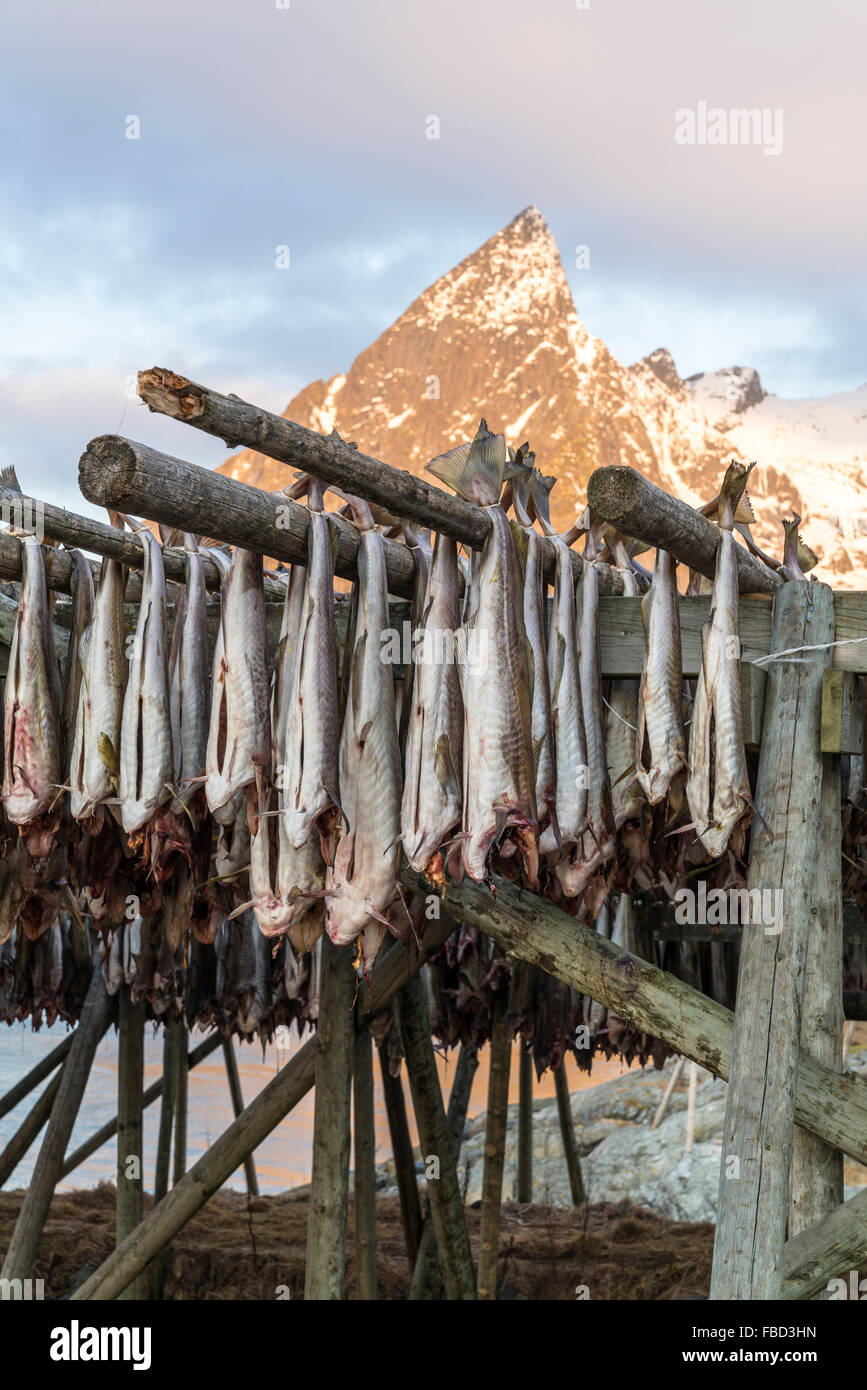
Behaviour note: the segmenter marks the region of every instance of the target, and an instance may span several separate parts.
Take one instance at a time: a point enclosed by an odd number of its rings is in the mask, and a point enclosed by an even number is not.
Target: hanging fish
[[[297,674],[294,678],[294,695],[289,708],[284,777],[286,832],[292,848],[299,851],[307,844],[314,829],[319,833],[325,858],[330,858],[340,810],[338,788],[338,751],[340,731],[334,616],[334,569],[337,535],[323,509],[323,486],[318,480],[306,477],[287,492],[296,497],[305,488],[308,494],[308,550]]]
[[[209,722],[209,672],[205,580],[203,558],[194,535],[185,534],[185,585],[176,608],[170,664],[170,692],[175,798],[173,808],[177,814],[190,807],[201,787],[205,772]]]
[[[652,586],[641,602],[645,641],[645,651],[640,690],[635,750],[636,778],[649,804],[655,806],[669,797],[674,812],[681,806],[687,766],[687,739],[684,725],[682,655],[676,572],[677,563],[669,553],[660,549],[656,554]]]
[[[271,763],[271,748],[262,557],[237,547],[230,560],[220,551],[211,552],[222,570],[222,612],[214,660],[211,712],[206,757],[206,796],[209,809],[220,824],[235,818],[231,803],[238,792],[245,792],[251,831],[264,787],[263,779]]]
[[[439,533],[435,539],[432,563],[425,596],[421,640],[416,652],[412,697],[407,736],[404,787],[401,810],[402,843],[408,863],[415,870],[440,883],[443,879],[442,846],[460,825],[464,719],[454,643],[459,626],[460,597],[457,546],[454,540]]]
[[[543,852],[550,855],[577,844],[587,819],[587,753],[580,685],[574,584],[571,551],[562,536],[552,535],[550,539],[555,549],[555,582],[547,661],[551,695],[556,781],[556,821],[544,832],[540,845]]]
[[[128,681],[122,711],[120,745],[119,794],[123,829],[129,837],[137,837],[157,810],[172,794],[173,758],[166,633],[166,588],[161,546],[155,536],[145,527],[139,533],[144,549],[142,592],[136,631],[131,650]]]
[[[4,701],[4,733],[5,755],[3,787],[3,804],[7,818],[14,825],[29,826],[51,811],[61,793],[61,717],[62,697],[60,671],[55,647],[42,550],[34,535],[21,537],[22,576],[19,603],[10,649]],[[40,846],[43,855],[48,850]]]
[[[122,716],[127,675],[127,663],[124,647],[124,595],[126,584],[126,570],[118,561],[105,557],[101,564],[91,621],[79,641],[81,676],[70,764],[71,812],[78,821],[95,818],[97,830],[103,821],[105,801],[117,794],[120,769],[119,754]],[[120,526],[124,523],[119,515],[109,512],[112,523]]]
[[[448,863],[453,876],[469,875],[473,880],[491,882],[497,859],[518,858],[528,887],[535,889],[538,883],[538,830],[532,738],[531,663],[524,620],[521,566],[510,524],[499,501],[507,459],[504,437],[492,434],[483,420],[473,441],[435,459],[427,468],[456,492],[485,509],[492,523],[478,562],[473,567],[464,625],[459,636],[459,662],[464,708],[464,752],[463,829]]]
[[[719,522],[720,533],[709,618],[702,631],[702,659],[693,705],[689,750],[689,773],[686,786],[687,801],[696,831],[707,852],[714,858],[725,852],[736,826],[751,812],[752,802],[744,742],[741,689],[737,547],[732,531],[734,518],[752,467],[733,461],[727,470],[720,495]]]
[[[395,708],[392,664],[383,660],[382,640],[389,627],[388,594],[383,537],[375,528],[370,508],[360,498],[348,497],[360,536],[358,559],[358,613],[350,666],[349,685],[339,751],[339,780],[345,824],[326,878],[327,897],[326,928],[334,944],[345,945],[362,936],[361,963],[366,971],[370,967],[390,923],[387,915],[395,900],[401,823],[402,776]]]
[[[79,703],[82,674],[81,655],[81,645],[84,635],[92,620],[95,597],[93,579],[89,562],[80,550],[72,549],[69,553],[73,563],[71,579],[72,601],[72,615],[63,688],[62,727],[62,767],[68,770],[71,759],[75,725]]]

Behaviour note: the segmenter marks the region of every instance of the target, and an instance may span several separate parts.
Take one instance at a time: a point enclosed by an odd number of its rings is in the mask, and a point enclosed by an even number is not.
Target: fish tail
[[[741,506],[749,476],[756,463],[746,464],[733,459],[727,468],[719,498],[718,525],[721,530],[732,531],[736,515]]]
[[[425,467],[460,496],[483,506],[495,505],[499,501],[507,464],[507,453],[504,435],[492,433],[483,419],[471,444],[465,444],[449,451],[428,463]]]

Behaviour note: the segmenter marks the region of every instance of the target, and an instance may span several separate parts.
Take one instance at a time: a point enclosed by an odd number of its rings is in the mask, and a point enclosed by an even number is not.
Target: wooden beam
[[[543,899],[496,878],[496,894],[466,878],[461,887],[448,883],[445,901],[452,915],[489,935],[511,958],[530,961],[607,1008],[723,1079],[728,1080],[732,1047],[732,1012],[665,971],[629,953]],[[795,1108],[797,1122],[863,1164],[867,1162],[867,1081],[850,1073],[841,1075],[803,1055],[799,1064]],[[430,889],[422,877],[405,868],[400,878],[407,888],[420,892]]]
[[[559,1067],[554,1069],[555,1085],[560,1126],[573,1206],[578,1207],[586,1203],[586,1195],[575,1133],[571,1102],[566,1071],[566,1056],[564,1056]]]
[[[0,1278],[25,1278],[29,1277],[59,1175],[68,1141],[79,1109],[96,1050],[112,1012],[112,1002],[107,994],[100,964],[96,962],[69,1054],[64,1063],[59,1086],[30,1184],[21,1207],[7,1250]]]
[[[245,1156],[257,1147],[314,1085],[316,1038],[309,1039],[207,1151],[114,1253],[69,1297],[76,1301],[113,1299],[137,1275],[235,1171]],[[413,941],[397,942],[372,972],[370,981],[360,990],[356,1013],[359,1026],[367,1026],[373,1016],[385,1009],[409,977],[420,969],[428,954],[440,947],[453,929],[452,921],[429,922],[425,935],[424,952],[420,956]]]
[[[233,1112],[236,1118],[243,1114],[244,1106],[242,1089],[234,1044],[234,1037],[222,1038],[222,1046]],[[244,1159],[245,1176],[248,1196],[259,1196],[259,1189],[253,1152]]]
[[[851,671],[831,669],[823,673],[821,719],[821,752],[828,754],[846,754],[862,756],[864,747],[864,714],[859,677]]]
[[[823,1221],[802,1231],[786,1243],[783,1258],[782,1298],[786,1300],[806,1300],[825,1290],[831,1278],[843,1278],[849,1297],[849,1273],[863,1265],[867,1254],[867,1189],[863,1189],[850,1200],[834,1209]]]
[[[477,1284],[479,1300],[495,1301],[497,1293],[498,1262],[503,1180],[508,1119],[509,1086],[512,1040],[510,1027],[508,990],[502,989],[494,997],[491,1009],[491,1032],[480,1229],[480,1241]]]
[[[0,1099],[0,1119],[10,1112],[64,1060],[68,1053],[75,1033],[71,1031],[53,1050],[44,1057]]]
[[[613,465],[595,470],[588,481],[588,503],[594,510],[628,536],[637,538],[669,552],[681,563],[712,579],[714,575],[719,532],[717,526],[693,508],[664,492],[631,466]],[[780,576],[756,558],[743,546],[738,546],[737,554],[740,592],[774,594],[783,584]]]
[[[248,403],[233,395],[222,395],[166,369],[156,367],[138,374],[139,395],[150,408],[224,440],[228,447],[247,447],[357,494],[397,515],[442,533],[477,550],[483,546],[491,524],[484,510],[409,473],[395,468],[331,438]],[[622,579],[617,570],[601,563],[598,567],[600,592],[622,593]],[[554,546],[543,542],[545,574],[553,581],[555,564]],[[584,563],[576,551],[571,554],[576,581]]]
[[[764,1300],[780,1298],[800,1045],[801,1007],[807,942],[818,912],[813,897],[823,768],[819,743],[823,667],[829,652],[815,651],[808,662],[775,661],[770,668],[746,888],[778,895],[771,900],[781,903],[776,934],[759,927],[745,929],[741,939],[733,1049],[723,1133],[719,1195],[710,1298],[717,1300]],[[825,585],[800,581],[783,585],[775,600],[772,650],[781,652],[834,640],[833,592]]]
[[[519,1087],[516,1200],[520,1203],[528,1204],[533,1201],[533,1058],[530,1046],[522,1039],[520,1043],[519,1060]]]
[[[410,1269],[414,1269],[418,1257],[423,1227],[421,1205],[415,1169],[415,1158],[407,1119],[406,1102],[401,1075],[391,1073],[387,1037],[380,1042],[378,1049],[380,1062],[381,1082],[386,1109],[407,1257]]]
[[[0,1154],[0,1189],[4,1186],[22,1159],[49,1118],[60,1084],[62,1072],[58,1072],[38,1098],[18,1129]]]
[[[202,529],[205,517],[211,537],[294,565],[307,563],[308,509],[282,494],[270,493],[117,436],[102,436],[91,441],[79,462],[79,486],[84,496],[93,503],[135,513],[186,531]],[[415,570],[410,549],[394,540],[384,540],[389,592],[411,596]],[[342,517],[339,522],[335,570],[342,578],[355,578],[359,539],[358,530]]]
[[[355,1042],[353,1082],[353,1144],[355,1243],[355,1283],[356,1299],[363,1301],[374,1301],[377,1297],[376,1191],[374,1093],[371,1037],[366,1030],[356,1035]]]
[[[321,1002],[316,1034],[315,1101],[304,1301],[345,1300],[345,1275],[347,1232],[349,1159],[351,1142],[350,1121],[354,1037],[353,1010],[356,979],[351,950],[335,946],[326,933],[321,940]]]
[[[141,1221],[143,1197],[143,1154],[142,1107],[145,1007],[144,999],[133,1003],[128,987],[122,987],[118,998],[119,1027],[117,1078],[118,1115],[116,1160],[116,1245],[120,1244]],[[141,1297],[140,1278],[133,1281],[120,1296],[123,1300]]]

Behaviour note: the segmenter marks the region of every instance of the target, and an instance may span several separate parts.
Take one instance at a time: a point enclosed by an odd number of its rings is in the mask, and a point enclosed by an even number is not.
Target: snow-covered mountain
[[[630,367],[621,365],[579,319],[553,237],[538,209],[529,208],[428,289],[342,374],[309,385],[287,405],[285,416],[324,433],[335,427],[367,453],[419,474],[428,460],[473,434],[482,415],[515,446],[528,437],[543,471],[559,478],[551,497],[553,520],[565,529],[582,506],[588,476],[600,464],[627,463],[693,505],[716,494],[726,461],[733,455],[759,459],[752,493],[760,521],[759,540],[779,552],[779,517],[794,506],[803,513],[805,534],[824,559],[818,575],[838,584],[867,588],[867,542],[847,518],[856,506],[867,448],[867,389],[822,401],[787,403],[765,393],[753,369],[735,368],[682,380],[668,351],[660,348]],[[286,486],[287,468],[249,450],[227,459],[221,470],[270,490]]]

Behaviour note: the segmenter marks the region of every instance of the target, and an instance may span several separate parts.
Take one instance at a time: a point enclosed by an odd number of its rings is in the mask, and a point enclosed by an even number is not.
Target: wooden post
[[[70,1032],[62,1042],[36,1064],[27,1075],[16,1082],[0,1101],[0,1120],[9,1113],[37,1086],[63,1062],[68,1054],[74,1037],[74,1032]]]
[[[348,445],[231,396],[212,391],[166,369],[153,368],[138,374],[139,395],[152,411],[162,413],[224,440],[230,446],[247,445],[274,459],[366,498],[370,502],[478,549],[483,545],[491,523],[481,508],[408,473],[366,455]],[[600,592],[622,593],[622,578],[612,566],[598,565]],[[555,553],[550,541],[541,542],[547,574],[553,581]],[[584,563],[575,551],[571,556],[576,581]]]
[[[575,1133],[567,1075],[565,1070],[566,1060],[565,1055],[560,1066],[554,1069],[558,1113],[573,1206],[577,1207],[586,1203],[586,1195]]]
[[[518,1122],[517,1179],[517,1200],[521,1203],[531,1203],[533,1199],[533,1061],[531,1049],[522,1039],[520,1046],[519,1061],[519,1099]]]
[[[96,1050],[111,1013],[111,1004],[98,961],[94,967],[90,985],[73,1039],[31,1181],[20,1210],[0,1274],[4,1278],[27,1278],[40,1241],[67,1145],[79,1108]]]
[[[443,1272],[447,1299],[456,1300],[475,1299],[476,1292],[471,1253],[454,1155],[449,1135],[430,1034],[427,1004],[422,979],[416,974],[401,991],[398,1006],[401,1034],[406,1058],[423,1161],[438,1161],[439,1176],[427,1181],[431,1219],[435,1231],[440,1262]]]
[[[123,986],[119,993],[119,1037],[117,1077],[118,1110],[116,1184],[116,1245],[120,1245],[142,1219],[143,1180],[142,1090],[143,1086],[145,1001],[132,1002],[128,987]],[[136,1279],[119,1296],[123,1299],[136,1299],[141,1296],[140,1279]]]
[[[321,1002],[317,1033],[315,1109],[304,1300],[344,1300],[350,1142],[350,1109],[354,1034],[353,1011],[355,980],[351,949],[334,946],[327,934],[322,937],[322,971]]]
[[[62,1073],[59,1072],[49,1083],[33,1106],[17,1131],[12,1137],[0,1155],[0,1188],[2,1188],[28,1150],[48,1119],[60,1084]]]
[[[187,1158],[188,1071],[188,1046],[186,1020],[182,1018],[171,1025],[177,1032],[175,1055],[177,1073],[174,1124],[173,1169],[173,1184],[177,1184],[186,1173]]]
[[[178,1071],[177,1058],[179,1039],[176,1027],[168,1022],[163,1029],[163,1083],[155,1167],[153,1204],[155,1208],[162,1202],[168,1192],[171,1160],[171,1146],[177,1100]],[[166,1275],[165,1252],[161,1249],[149,1272],[150,1298],[156,1302],[162,1299]]]
[[[645,960],[624,950],[541,898],[496,877],[496,898],[487,887],[467,880],[460,886],[448,884],[449,907],[455,916],[492,937],[508,956],[540,965],[580,993],[600,1002],[622,1019],[657,1038],[719,1077],[728,1079],[731,1060],[733,1015],[728,1009]],[[802,1053],[798,1069],[795,1108],[796,1122],[858,1161],[867,1164],[867,1082],[852,1073],[841,1075]],[[425,891],[425,880],[405,868],[400,879],[410,890]]]
[[[377,1299],[375,1150],[374,1099],[372,1056],[372,1040],[366,1030],[357,1035],[354,1046],[354,1196],[356,1295],[359,1300],[370,1301]]]
[[[685,1154],[691,1154],[694,1146],[695,1112],[698,1068],[694,1060],[690,1065],[686,1126],[685,1149]]]
[[[500,1221],[501,1217],[502,1190],[508,1120],[509,1083],[512,1039],[509,1024],[509,992],[503,989],[493,997],[489,1073],[483,1176],[483,1186],[480,1231],[480,1250],[478,1264],[478,1298],[490,1302],[496,1299]]]
[[[243,1097],[233,1038],[224,1038],[222,1043],[225,1063],[233,1110],[236,1118],[242,1114],[244,1109]],[[252,1152],[244,1159],[245,1176],[248,1196],[259,1196],[259,1190],[253,1154]]]
[[[65,1177],[112,1138],[117,1133],[118,1117],[115,1115],[64,1160],[60,1178]],[[191,1052],[189,1058],[189,1070],[191,1070],[220,1046],[222,1040],[219,1033],[215,1031]],[[160,1077],[142,1093],[142,1110],[146,1109],[157,1099],[161,1097],[165,1078]]]
[[[800,1043],[802,1051],[833,1070],[842,1071],[843,1011],[842,986],[843,935],[841,854],[842,844],[840,756],[826,753],[822,758],[822,784],[815,852],[814,913],[807,944],[804,975]],[[843,1155],[797,1125],[794,1132],[790,1181],[789,1234],[790,1238],[818,1223],[844,1201]]]
[[[851,1291],[850,1274],[864,1264],[867,1254],[867,1190],[863,1189],[854,1197],[837,1207],[818,1224],[804,1230],[787,1242],[784,1252],[782,1299],[809,1299],[826,1291],[830,1278],[843,1278],[848,1297],[863,1299],[863,1289]]]
[[[417,1260],[423,1223],[413,1149],[408,1127],[404,1092],[400,1075],[393,1076],[390,1071],[387,1040],[379,1045],[381,1080],[386,1109],[407,1254],[410,1269],[414,1268]]]
[[[72,1296],[73,1300],[112,1299],[136,1276],[236,1170],[246,1155],[256,1149],[314,1085],[317,1039],[313,1037],[291,1058],[181,1180],[130,1236]],[[386,1008],[410,975],[419,970],[428,954],[440,947],[453,928],[451,921],[429,922],[425,934],[424,951],[421,955],[412,941],[399,942],[375,965],[370,982],[359,989],[358,1020],[361,1027]]]
[[[468,1042],[461,1046],[450,1095],[447,1119],[448,1131],[456,1164],[458,1164],[473,1080],[478,1067],[478,1051],[475,1044]],[[435,1230],[429,1215],[425,1220],[411,1282],[409,1296],[410,1301],[434,1299],[439,1270]]]
[[[808,937],[818,918],[814,887],[822,776],[819,734],[823,670],[830,657],[827,649],[770,663],[747,886],[779,904],[776,923],[746,925],[742,931],[732,1058],[723,1135],[720,1184],[711,1291],[711,1299],[758,1300],[780,1298],[799,1058],[803,976]],[[785,584],[775,598],[771,651],[780,651],[834,641],[833,591],[823,584],[798,581]]]
[[[656,1129],[664,1117],[670,1101],[671,1096],[679,1079],[686,1061],[683,1056],[679,1056],[673,1066],[662,1098],[651,1122],[651,1130]]]

